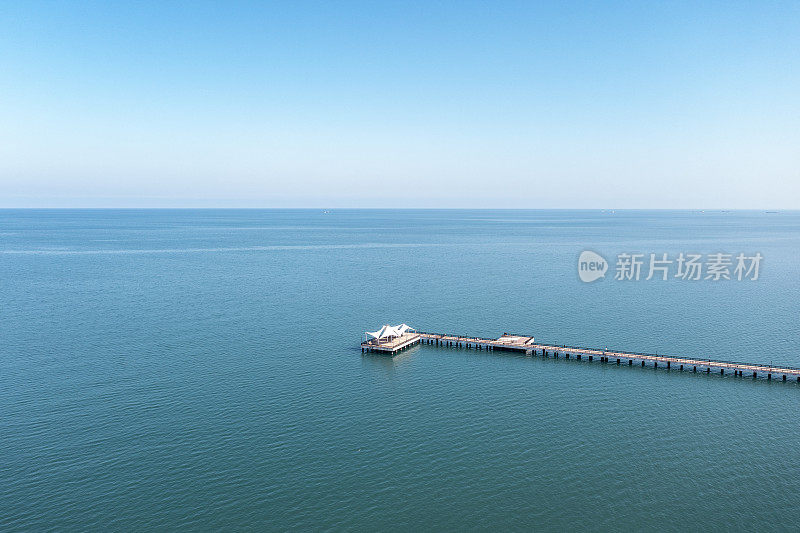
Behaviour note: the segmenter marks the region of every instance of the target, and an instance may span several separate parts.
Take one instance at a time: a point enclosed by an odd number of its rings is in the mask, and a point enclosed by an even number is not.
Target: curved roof
[[[401,336],[413,328],[405,324],[402,324],[398,326],[391,326],[387,324],[377,331],[373,332],[366,332],[367,335],[371,337],[376,339],[380,339],[390,337],[397,337]]]

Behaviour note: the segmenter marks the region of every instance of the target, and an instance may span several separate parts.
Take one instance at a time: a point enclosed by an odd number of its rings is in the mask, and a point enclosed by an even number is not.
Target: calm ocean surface
[[[496,336],[506,331],[528,333],[548,342],[800,366],[800,213],[733,212],[394,210],[39,210],[1,210],[0,215],[0,524],[2,530],[130,530],[207,529],[412,531],[417,530],[796,530],[800,525],[800,388],[797,384],[481,352],[422,346],[392,358],[360,353],[362,332],[402,321],[420,329]],[[758,281],[614,281],[614,263],[619,252],[763,254]],[[587,285],[577,278],[577,257],[586,248],[600,253],[613,263],[605,279]]]

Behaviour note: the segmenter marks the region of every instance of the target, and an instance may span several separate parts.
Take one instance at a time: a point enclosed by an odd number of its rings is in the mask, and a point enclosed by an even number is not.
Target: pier
[[[502,351],[522,353],[528,356],[538,356],[581,360],[589,362],[597,361],[604,364],[648,366],[679,371],[726,374],[731,372],[734,376],[795,381],[800,384],[800,368],[701,358],[672,356],[613,350],[606,350],[536,342],[533,336],[505,333],[496,339],[462,335],[410,331],[396,337],[386,338],[374,338],[361,343],[362,352],[377,352],[392,355],[418,344],[425,344],[446,347],[492,351]]]
[[[362,342],[362,352],[368,351],[373,352],[387,353],[393,355],[412,346],[422,342],[422,335],[417,333],[410,333],[387,339],[375,339],[371,341]]]

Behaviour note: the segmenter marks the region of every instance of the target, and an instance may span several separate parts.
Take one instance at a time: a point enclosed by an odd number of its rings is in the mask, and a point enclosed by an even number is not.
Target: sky
[[[415,207],[800,209],[800,2],[575,2],[433,1],[303,2],[82,2],[17,0],[0,3],[0,207]]]

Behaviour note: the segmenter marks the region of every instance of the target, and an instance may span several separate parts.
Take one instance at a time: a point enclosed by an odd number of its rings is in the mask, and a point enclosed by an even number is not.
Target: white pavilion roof
[[[387,324],[381,328],[377,331],[373,332],[366,332],[367,335],[375,339],[379,339],[391,337],[397,337],[401,336],[413,328],[405,324],[402,324],[398,326],[391,326]]]

